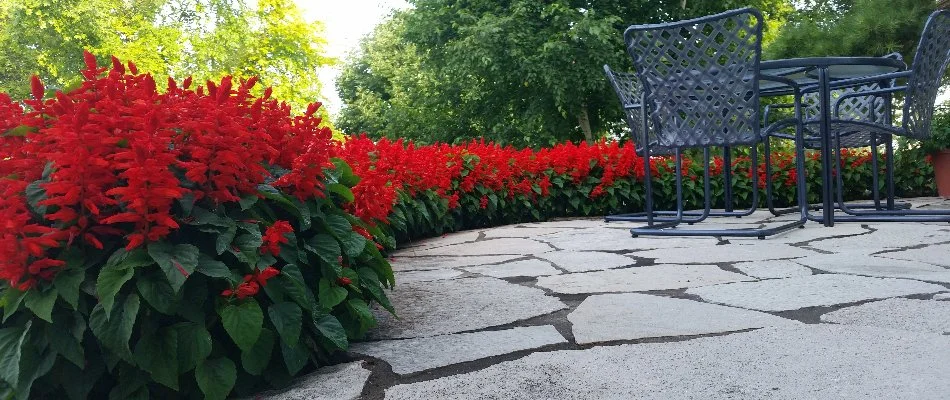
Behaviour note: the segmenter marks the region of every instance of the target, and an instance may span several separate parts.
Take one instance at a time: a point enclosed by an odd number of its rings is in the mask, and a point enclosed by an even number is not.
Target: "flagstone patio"
[[[392,256],[398,287],[390,294],[400,320],[380,313],[381,322],[367,341],[353,345],[347,363],[320,370],[288,390],[264,397],[274,399],[641,399],[776,399],[829,398],[946,399],[950,392],[950,224],[914,223],[839,224],[829,229],[816,223],[767,240],[700,238],[632,238],[627,230],[634,224],[582,219],[514,225],[459,233],[409,244]],[[716,224],[758,225],[772,221],[769,214],[760,212],[741,219],[716,219]],[[914,206],[950,208],[950,202],[937,199],[912,199]]]

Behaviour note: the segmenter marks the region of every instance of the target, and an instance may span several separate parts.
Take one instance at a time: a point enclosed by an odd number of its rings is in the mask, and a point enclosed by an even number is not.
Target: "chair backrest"
[[[642,141],[642,121],[640,111],[640,105],[642,94],[642,87],[634,74],[630,73],[613,71],[606,63],[603,67],[610,84],[617,96],[625,115],[625,119],[631,131],[631,140],[635,143]],[[654,140],[651,136],[651,141]]]
[[[831,90],[831,98],[832,112],[837,111],[837,115],[832,114],[834,119],[841,120],[871,122],[885,124],[890,111],[886,105],[888,99],[884,96],[879,95],[857,96],[848,97],[842,100],[838,100],[841,96],[873,90],[882,89],[881,83],[869,83],[860,86]],[[820,117],[820,97],[818,93],[811,91],[802,96],[802,104],[803,121],[807,122],[818,121]],[[898,53],[892,53],[884,56],[903,62],[903,57]],[[893,80],[885,86],[889,87],[894,85]]]
[[[930,127],[940,83],[950,63],[950,10],[940,10],[931,14],[926,23],[912,65],[912,73],[908,83],[903,114],[904,124],[909,136],[919,139],[926,139],[930,137]]]
[[[706,17],[666,24],[637,25],[627,28],[624,34],[627,51],[633,59],[639,80],[643,85],[650,116],[660,145],[680,148],[755,143],[761,140],[759,125],[760,120],[758,84],[758,69],[761,56],[762,16],[756,9],[744,8]]]

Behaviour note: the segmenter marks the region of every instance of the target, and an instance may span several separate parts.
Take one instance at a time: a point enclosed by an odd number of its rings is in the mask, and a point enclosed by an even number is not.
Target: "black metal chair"
[[[624,118],[630,130],[631,140],[634,144],[639,143],[643,132],[643,121],[640,115],[643,93],[642,86],[633,73],[615,71],[607,65],[603,65],[604,70],[609,82],[615,93],[624,112]],[[759,202],[758,195],[758,190],[753,191],[750,208],[743,210],[735,210],[731,207],[733,203],[732,192],[732,177],[731,168],[723,168],[722,172],[725,190],[725,211],[710,211],[707,216],[726,216],[741,217],[751,215],[757,208]],[[651,146],[651,153],[655,155],[674,155],[676,165],[680,165],[682,161],[682,153],[670,148],[660,146],[657,142],[655,132],[651,129],[646,132]],[[604,218],[606,222],[621,221],[645,222],[647,218],[645,212],[609,215]],[[693,218],[683,221],[691,224],[700,221],[699,217],[703,217],[703,212],[691,211],[684,211],[682,215]],[[678,211],[655,210],[654,214],[658,220],[662,220],[666,216],[678,216]],[[729,149],[724,149],[724,165],[731,165]],[[704,169],[704,181],[709,180],[709,164],[707,159]],[[642,151],[642,146],[634,146],[638,153]],[[648,117],[645,124],[649,127]],[[681,192],[677,193],[677,197],[682,196]],[[753,154],[753,158],[757,160],[757,156]]]
[[[872,176],[871,191],[873,203],[844,204],[844,209],[906,209],[910,207],[909,203],[895,203],[893,172],[893,145],[891,135],[869,131],[858,126],[843,126],[839,124],[831,124],[832,135],[836,135],[839,148],[862,148],[867,147],[871,148]],[[875,121],[890,124],[891,104],[882,97],[873,95],[859,96],[854,94],[894,86],[894,79],[886,82],[874,82],[854,87],[849,87],[832,90],[831,97],[835,100],[834,111],[834,118],[842,120],[857,121]],[[820,119],[819,93],[811,92],[802,95],[801,105],[803,112],[804,144],[807,149],[820,149],[822,142],[817,129]],[[773,200],[773,185],[771,155],[771,137],[794,140],[794,135],[782,133],[778,131],[765,137],[764,146],[766,174],[766,206],[775,216],[797,211],[797,207],[776,210]],[[882,204],[878,174],[880,170],[878,148],[882,144],[885,148],[885,185],[887,194],[886,203]],[[772,104],[765,107],[763,119],[767,125],[774,108],[792,108],[794,104]],[[891,53],[884,57],[904,61],[899,53]],[[838,199],[844,199],[843,185],[837,185]]]
[[[782,78],[760,76],[759,65],[761,56],[762,16],[757,10],[747,8],[675,23],[631,26],[624,33],[626,48],[633,60],[639,82],[643,85],[641,145],[644,164],[653,154],[648,131],[651,126],[655,132],[657,144],[680,151],[690,148],[704,148],[708,158],[708,148],[712,146],[732,147],[747,146],[754,149],[772,129],[760,127],[761,117],[759,94],[759,80],[775,80],[793,86],[796,105],[801,96],[794,81]],[[647,226],[631,229],[632,235],[683,236],[738,236],[762,238],[802,226],[807,220],[803,196],[799,196],[800,219],[773,227],[753,229],[718,229],[712,230],[670,229],[683,222],[682,202],[678,199],[678,219],[657,221],[654,217],[652,187],[649,168],[645,168],[645,181]],[[796,123],[796,143],[799,193],[804,193],[803,139],[800,124]],[[711,193],[707,179],[703,189],[707,206],[702,212],[708,216]],[[681,174],[677,174],[676,183],[678,193],[683,185]],[[800,108],[796,106],[794,121],[801,121]]]
[[[891,140],[891,134],[925,141],[931,136],[930,128],[940,84],[950,64],[950,10],[940,10],[931,14],[926,23],[910,70],[869,77],[836,81],[831,83],[832,89],[842,93],[835,101],[830,131],[836,144],[833,148],[835,167],[840,166],[840,148],[854,142],[855,138],[863,140],[864,135],[881,138],[887,148],[889,175],[893,170]],[[834,183],[837,187],[837,207],[847,214],[833,217],[838,221],[849,222],[899,221],[908,222],[950,221],[950,211],[909,209],[893,205],[893,181],[888,182],[888,206],[883,208],[861,209],[850,207],[844,202],[842,191],[843,183],[842,174],[838,172]],[[861,111],[865,105],[854,108],[853,104],[874,104],[875,110],[878,104],[882,105],[884,118],[853,118],[856,110]],[[891,102],[895,94],[902,94],[904,102],[901,121],[898,125],[893,125],[891,117]],[[907,82],[902,85],[884,83]]]

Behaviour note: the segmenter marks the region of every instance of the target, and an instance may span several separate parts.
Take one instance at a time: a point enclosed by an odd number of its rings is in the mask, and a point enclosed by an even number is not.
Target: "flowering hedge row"
[[[0,309],[0,393],[6,398],[53,398],[208,397],[245,396],[263,388],[286,384],[293,376],[333,360],[334,354],[375,326],[374,303],[394,313],[384,291],[395,283],[384,250],[404,241],[455,230],[556,217],[597,215],[640,210],[643,202],[643,163],[628,143],[604,142],[559,145],[539,150],[517,149],[481,142],[452,145],[419,146],[400,141],[373,141],[362,135],[337,144],[315,116],[319,103],[296,116],[265,89],[260,97],[251,94],[256,80],[234,82],[230,77],[193,88],[190,79],[169,82],[160,90],[150,76],[116,60],[106,69],[87,53],[83,85],[71,91],[50,93],[34,78],[32,98],[18,102],[0,94]],[[898,153],[900,195],[932,194],[931,166],[915,153]],[[750,177],[766,173],[763,168],[753,172],[749,156],[737,155],[729,166],[718,156],[711,162],[717,196],[723,189],[719,173],[726,167],[735,171],[737,202],[747,202],[753,190]],[[869,153],[858,151],[845,154],[843,173],[849,197],[864,197],[870,180]],[[675,166],[670,158],[651,159],[659,208],[672,205]],[[792,156],[779,152],[774,159],[777,198],[786,205],[794,198]],[[688,206],[700,205],[702,165],[691,156],[682,167]],[[807,157],[809,174],[817,177],[817,153]],[[809,193],[818,193],[814,178]]]
[[[114,59],[110,68],[100,67],[88,52],[82,86],[68,92],[48,93],[38,79],[33,80],[33,98],[18,103],[0,94],[0,305],[3,311],[0,333],[0,392],[4,398],[224,398],[283,384],[304,369],[329,362],[330,356],[374,326],[373,302],[392,311],[383,289],[394,284],[391,268],[373,239],[380,231],[343,210],[359,180],[334,153],[330,132],[315,115],[320,104],[311,105],[303,115],[293,116],[288,106],[271,98],[269,88],[259,98],[250,94],[256,80],[235,82],[229,77],[193,89],[189,78],[159,91],[152,77]]]
[[[383,139],[377,142],[361,135],[338,145],[338,155],[347,160],[362,181],[353,188],[357,199],[350,209],[367,222],[377,223],[392,237],[402,241],[463,229],[571,216],[591,216],[642,210],[644,197],[642,183],[644,172],[642,159],[633,153],[632,143],[603,142],[574,144],[566,143],[538,150],[518,149],[477,141],[459,145],[416,146],[411,143]],[[932,165],[918,149],[906,149],[895,154],[896,187],[898,196],[933,195]],[[841,161],[846,198],[868,198],[872,179],[871,156],[869,149],[855,150],[844,149]],[[753,188],[752,174],[758,174],[760,206],[764,206],[765,166],[760,161],[757,171],[752,171],[752,158],[747,154],[733,154],[731,165],[733,171],[735,207],[749,207]],[[773,152],[772,165],[776,206],[793,205],[796,195],[793,151]],[[670,208],[675,202],[675,163],[672,158],[656,157],[650,161],[657,208]],[[685,158],[681,169],[686,189],[684,196],[688,208],[702,208],[702,154],[693,154]],[[820,191],[820,153],[809,151],[805,159],[810,202],[817,202]],[[720,173],[726,167],[720,154],[711,159],[712,189],[718,201],[713,207],[722,207],[723,180]]]

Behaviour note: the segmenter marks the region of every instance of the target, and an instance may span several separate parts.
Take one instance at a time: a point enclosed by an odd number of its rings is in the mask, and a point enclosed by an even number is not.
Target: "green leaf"
[[[287,264],[281,268],[281,273],[276,278],[287,294],[302,308],[309,310],[311,304],[316,301],[312,292],[307,286],[300,270],[296,264]]]
[[[316,255],[320,257],[325,262],[331,265],[339,265],[339,259],[342,255],[342,251],[339,242],[332,236],[325,234],[317,234],[310,239],[308,243],[316,250]]]
[[[52,310],[58,295],[55,287],[48,287],[43,291],[36,289],[28,291],[25,297],[25,306],[33,312],[38,317],[48,322],[52,323]]]
[[[52,367],[56,359],[56,353],[53,351],[42,351],[27,343],[26,347],[22,353],[19,366],[19,382],[16,386],[17,399],[28,400],[31,393],[32,386],[36,379],[48,373]]]
[[[219,310],[223,326],[236,345],[243,351],[249,351],[253,346],[257,340],[263,326],[263,313],[259,305],[256,300],[252,298],[241,300],[240,304],[227,304]]]
[[[97,278],[96,285],[96,292],[100,302],[107,316],[112,310],[115,297],[122,287],[134,274],[134,269],[122,266],[122,264],[107,264],[100,272]]]
[[[47,211],[47,206],[38,204],[42,201],[47,199],[46,192],[41,184],[46,183],[42,180],[38,180],[29,184],[25,189],[26,199],[32,210],[41,215],[45,215]]]
[[[328,310],[339,304],[346,299],[348,292],[345,288],[331,284],[325,277],[319,281],[318,288],[318,298],[320,305]]]
[[[189,225],[209,225],[227,228],[235,225],[233,220],[219,216],[213,212],[200,207],[194,207],[192,211],[192,215],[195,219]]]
[[[348,220],[342,215],[335,214],[331,214],[326,216],[325,222],[330,229],[331,234],[338,238],[342,238],[345,235],[352,231],[352,226]]]
[[[4,290],[2,300],[0,300],[0,304],[4,310],[3,321],[4,322],[15,312],[18,310],[21,303],[24,298],[26,293],[15,288],[9,287]]]
[[[354,195],[349,187],[339,183],[335,183],[327,186],[328,191],[337,195],[341,198],[347,203],[355,201]]]
[[[0,378],[12,387],[17,387],[20,377],[20,360],[22,356],[23,343],[31,327],[32,321],[28,321],[23,327],[0,329]]]
[[[352,298],[346,301],[347,308],[351,311],[351,314],[358,318],[363,331],[367,330],[376,326],[376,319],[369,307],[364,300],[357,298]]]
[[[274,335],[269,329],[262,329],[257,341],[249,351],[242,351],[241,356],[242,365],[245,371],[252,375],[257,376],[261,374],[267,366],[270,361],[272,352],[274,345]]]
[[[338,175],[338,178],[341,183],[349,187],[352,187],[359,183],[360,179],[357,175],[354,174],[351,167],[347,164],[345,160],[338,158],[332,158],[331,161],[335,167],[335,171]]]
[[[282,302],[271,305],[268,309],[268,313],[273,324],[282,340],[292,347],[296,346],[299,340],[302,324],[302,312],[299,306],[291,302]]]
[[[176,302],[177,301],[175,293],[173,289],[160,271],[153,270],[139,276],[135,281],[138,292],[150,306],[162,313],[170,315],[174,315]]]
[[[178,349],[178,370],[180,374],[191,370],[208,357],[212,351],[212,339],[208,331],[204,325],[192,322],[184,322],[173,325],[177,333]]]
[[[199,387],[205,395],[205,399],[216,400],[220,399],[223,400],[229,395],[234,386],[236,379],[236,368],[233,361],[225,357],[215,359],[207,360],[198,365],[195,372],[195,376]]]
[[[127,251],[123,248],[121,248],[113,253],[107,261],[106,266],[110,265],[122,268],[135,268],[142,267],[154,264],[155,262],[145,250],[140,248],[129,251]]]
[[[148,253],[155,262],[158,263],[175,292],[177,293],[189,275],[194,272],[197,266],[199,251],[197,247],[189,244],[182,244],[176,245],[166,242],[156,242],[148,245]]]
[[[324,315],[317,317],[315,312],[314,324],[318,331],[334,345],[341,350],[346,350],[348,347],[348,340],[346,332],[339,320],[332,315]]]
[[[355,231],[352,231],[347,234],[342,236],[341,237],[342,248],[347,255],[351,257],[357,257],[362,253],[367,244],[368,240]]]
[[[283,358],[288,371],[292,375],[296,375],[299,371],[305,367],[309,360],[309,353],[307,347],[303,345],[290,347],[286,342],[281,341],[280,345]]]
[[[139,297],[133,293],[126,297],[121,307],[114,308],[111,316],[107,316],[101,304],[95,305],[89,320],[89,326],[102,345],[126,361],[132,362],[132,354],[128,344],[138,314],[140,303]]]
[[[51,349],[80,368],[85,368],[85,364],[84,349],[80,342],[86,329],[86,324],[81,314],[77,314],[72,327],[67,327],[59,323],[46,329],[46,335]]]
[[[216,237],[215,246],[216,251],[218,255],[220,255],[227,251],[229,247],[234,240],[237,232],[237,225],[232,225],[228,227],[223,231],[220,231],[219,235]]]
[[[231,270],[222,262],[218,261],[203,253],[200,253],[196,271],[206,276],[217,278],[226,278],[230,279],[232,276]]]
[[[244,211],[250,208],[257,203],[258,199],[257,195],[246,195],[239,200],[239,204],[242,211]]]
[[[360,281],[361,287],[365,288],[376,301],[391,313],[395,315],[395,310],[382,287],[377,274],[370,268],[363,267],[358,269],[357,271],[360,277]]]
[[[54,279],[53,284],[60,296],[75,309],[78,307],[78,302],[80,291],[80,287],[85,276],[85,271],[78,268],[70,268],[59,272]]]
[[[179,389],[178,372],[178,334],[173,328],[163,328],[151,334],[144,335],[135,346],[134,356],[137,366],[150,373],[153,380],[175,390]]]

